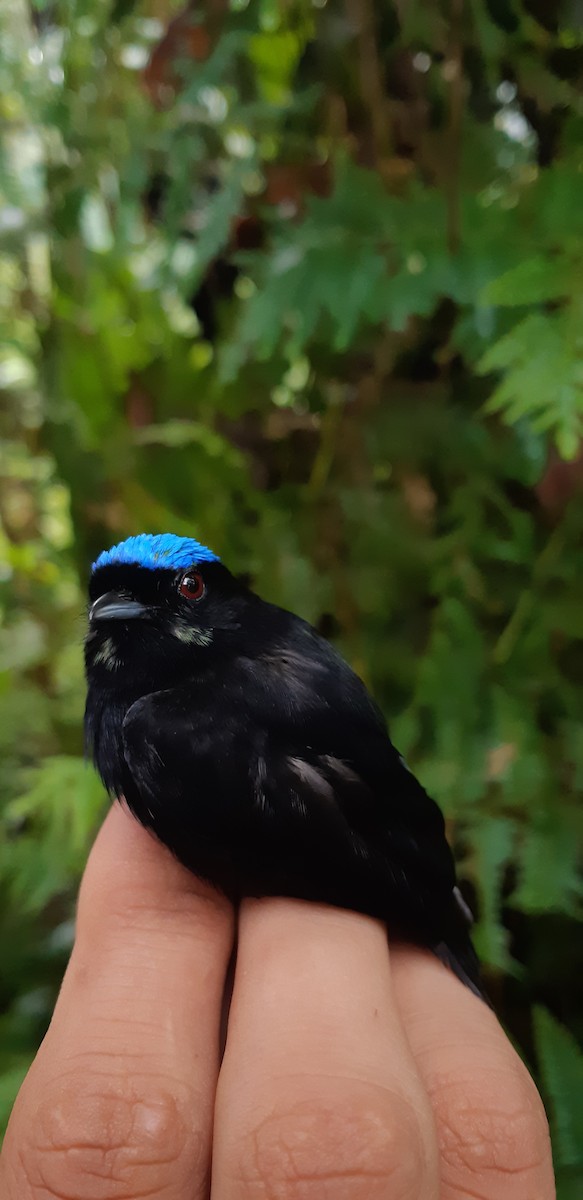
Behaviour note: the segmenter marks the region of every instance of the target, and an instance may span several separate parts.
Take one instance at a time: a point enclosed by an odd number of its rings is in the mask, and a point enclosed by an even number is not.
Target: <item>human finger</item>
[[[212,1184],[213,1200],[368,1200],[438,1200],[438,1172],[432,1115],[401,1026],[392,995],[386,929],[382,924],[354,913],[292,900],[245,901],[240,916],[237,965],[227,1044],[217,1092]]]
[[[221,995],[232,941],[232,911],[227,903],[183,868],[117,804],[107,817],[90,856],[80,892],[76,941],[49,1031],[17,1100],[6,1137],[2,1169],[4,1173],[2,1196],[7,1200],[137,1200],[147,1196],[163,1200],[190,1200],[207,1195],[214,1092],[218,1070]]]
[[[531,1078],[500,1026],[494,1014],[429,953],[403,945],[392,952],[394,986],[406,1034],[433,1107],[440,1150],[441,1200],[535,1200],[551,1200],[555,1195],[548,1127],[542,1103]]]

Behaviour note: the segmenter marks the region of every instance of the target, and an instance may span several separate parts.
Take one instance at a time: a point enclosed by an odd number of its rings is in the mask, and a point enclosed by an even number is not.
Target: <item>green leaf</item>
[[[28,787],[7,805],[4,814],[5,839],[0,842],[0,876],[8,879],[23,911],[37,911],[68,884],[74,865],[79,868],[104,807],[103,789],[95,774],[83,758],[64,755],[53,755],[45,759],[30,775]]]
[[[515,839],[515,830],[512,822],[504,818],[491,818],[483,824],[475,827],[471,832],[471,842],[475,858],[475,876],[480,897],[479,920],[475,928],[475,940],[479,953],[490,964],[508,971],[512,963],[507,948],[507,938],[501,923],[502,888],[505,870],[512,857]]]
[[[583,433],[583,360],[578,306],[556,314],[531,313],[487,351],[478,364],[478,369],[482,374],[501,369],[504,375],[486,405],[486,412],[501,412],[509,424],[525,419],[531,422],[533,430],[554,433],[559,448],[565,457],[574,457]]]
[[[196,244],[197,254],[196,266],[199,277],[205,266],[216,256],[226,243],[230,233],[233,220],[240,211],[243,193],[243,180],[244,168],[236,162],[232,167],[228,180],[220,191],[213,198],[212,204],[206,208],[204,225]]]
[[[571,293],[576,276],[574,266],[567,260],[561,259],[555,260],[538,255],[525,260],[517,266],[487,284],[480,295],[480,303],[488,305],[525,306],[561,298]]]
[[[15,1064],[8,1069],[0,1072],[0,1139],[5,1129],[16,1097],[31,1064],[32,1055],[21,1055]]]
[[[557,1162],[560,1167],[583,1167],[583,1051],[569,1031],[557,1022],[545,1008],[536,1006],[533,1015],[536,1047],[541,1069],[543,1086],[550,1103],[550,1112]]]
[[[256,68],[261,90],[267,100],[275,104],[283,104],[288,100],[292,78],[305,45],[305,37],[298,36],[296,31],[285,30],[277,31],[271,30],[267,33],[256,34],[250,38],[248,46],[249,58]]]
[[[200,422],[175,419],[159,425],[153,424],[136,431],[135,440],[140,445],[158,444],[173,448],[178,448],[194,444],[198,444],[211,459],[223,459],[232,466],[241,468],[245,465],[243,457],[229,441],[214,430]]]
[[[574,916],[583,916],[583,882],[580,876],[579,849],[583,824],[576,813],[550,811],[544,821],[539,818],[533,818],[532,825],[526,830],[520,846],[519,859],[519,884],[511,900],[524,911],[536,913],[551,912],[566,912]]]

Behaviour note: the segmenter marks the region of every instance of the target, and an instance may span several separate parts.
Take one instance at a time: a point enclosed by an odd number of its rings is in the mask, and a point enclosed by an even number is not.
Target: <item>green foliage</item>
[[[46,1026],[70,944],[73,895],[104,802],[82,757],[82,616],[88,564],[99,549],[131,531],[169,529],[202,537],[270,598],[299,611],[331,634],[379,698],[398,744],[444,808],[466,888],[478,911],[477,940],[503,1017],[527,1055],[531,1052],[531,1006],[535,1003],[535,1058],[553,1115],[563,1197],[576,1195],[580,1078],[575,1043],[583,1035],[581,930],[583,589],[582,321],[583,311],[583,166],[578,65],[583,45],[571,5],[475,0],[453,17],[442,4],[378,4],[373,42],[333,4],[231,3],[191,18],[175,4],[169,34],[148,5],[76,0],[30,8],[18,0],[0,12],[0,372],[2,453],[0,515],[0,1122]]]
[[[543,1008],[536,1008],[534,1014],[535,1033],[541,1069],[542,1084],[549,1101],[553,1141],[558,1178],[558,1190],[559,1200],[573,1200],[580,1195],[583,1184],[583,1054],[572,1036]]]
[[[480,361],[480,370],[487,371],[501,369],[506,372],[504,380],[495,390],[488,404],[489,411],[501,410],[512,423],[528,417],[536,431],[554,431],[559,452],[567,459],[577,456],[582,430],[581,391],[583,384],[581,313],[574,308],[571,312],[556,314],[532,313],[521,321],[507,334],[492,346]],[[517,275],[513,272],[496,282],[502,284]]]

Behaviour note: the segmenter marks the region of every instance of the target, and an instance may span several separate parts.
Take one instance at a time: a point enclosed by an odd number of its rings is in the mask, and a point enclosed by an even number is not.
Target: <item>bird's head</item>
[[[167,534],[159,535],[139,534],[124,541],[101,553],[93,564],[89,588],[88,629],[85,644],[85,657],[88,680],[102,687],[152,690],[172,684],[193,673],[206,656],[223,651],[240,626],[242,611],[252,595],[225,568],[214,553],[193,539]]]

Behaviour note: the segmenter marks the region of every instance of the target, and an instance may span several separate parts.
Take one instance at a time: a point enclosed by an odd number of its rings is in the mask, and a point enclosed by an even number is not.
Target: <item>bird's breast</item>
[[[85,730],[86,750],[91,757],[108,791],[115,795],[121,795],[124,790],[127,771],[124,757],[122,729],[125,716],[136,697],[116,697],[105,692],[96,692],[89,688],[85,717]]]

